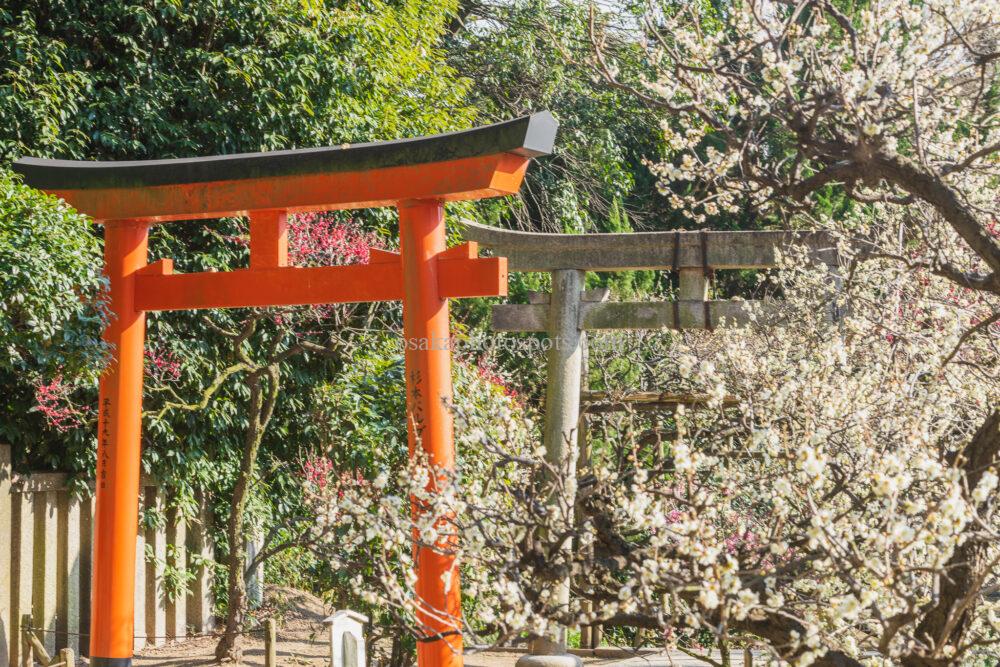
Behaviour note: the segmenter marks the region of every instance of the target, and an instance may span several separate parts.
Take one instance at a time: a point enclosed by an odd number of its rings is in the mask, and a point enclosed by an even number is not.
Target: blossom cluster
[[[372,249],[378,248],[380,244],[377,234],[365,230],[353,219],[344,219],[335,212],[301,213],[288,217],[288,262],[294,266],[327,266],[365,264],[369,262]],[[352,306],[333,304],[320,304],[308,308],[280,309],[273,316],[277,324],[285,325],[297,315],[317,324],[324,323],[336,326],[340,315]],[[299,335],[318,334],[323,332],[317,330],[302,330]]]
[[[862,168],[901,155],[918,160],[924,168],[935,170],[979,200],[997,174],[996,148],[1000,139],[1000,124],[990,107],[990,83],[997,75],[995,42],[989,41],[1000,23],[1000,8],[991,0],[875,0],[848,16],[829,3],[810,3],[807,12],[791,1],[740,0],[721,18],[711,4],[683,3],[650,15],[646,29],[653,38],[650,59],[660,76],[645,83],[650,97],[671,111],[663,123],[664,137],[674,159],[653,165],[663,193],[695,222],[705,222],[722,211],[736,212],[747,201],[762,208],[778,205],[784,199],[797,199],[830,182],[849,182],[874,191],[896,193],[900,183],[879,183],[875,170]],[[795,159],[773,142],[776,126],[796,139],[788,147]],[[599,57],[606,76],[615,77],[618,68]]]
[[[147,347],[144,351],[144,371],[147,376],[160,382],[177,382],[181,376],[181,363],[178,357],[169,350]]]
[[[698,225],[745,208],[829,232],[836,265],[816,264],[807,250],[786,248],[772,298],[752,307],[747,327],[665,335],[636,354],[637,372],[622,376],[650,378],[658,391],[699,397],[672,414],[616,413],[591,426],[589,463],[578,467],[575,440],[564,462],[547,461],[529,426],[499,433],[456,419],[462,456],[458,473],[432,468],[418,458],[406,469],[336,493],[311,493],[313,508],[347,538],[327,550],[343,568],[361,555],[375,560],[372,577],[357,580],[371,602],[393,610],[422,635],[433,610],[414,591],[413,546],[450,552],[459,561],[468,617],[462,627],[474,644],[595,624],[659,627],[665,645],[691,649],[705,633],[722,646],[755,642],[782,665],[958,665],[998,654],[1000,606],[995,597],[1000,550],[997,490],[1000,461],[1000,284],[996,183],[1000,180],[1000,119],[995,106],[1000,5],[993,0],[877,0],[859,4],[782,0],[738,0],[728,4],[662,2],[647,18],[641,39],[656,77],[636,93],[664,112],[663,132],[670,154],[652,167],[671,204]],[[596,36],[595,66],[619,87],[618,67]],[[832,215],[818,198],[833,191],[853,202]],[[609,378],[625,361],[591,364]]]
[[[760,641],[762,625],[773,629],[764,644],[776,660],[795,665],[823,664],[837,655],[843,664],[895,664],[908,656],[934,654],[968,658],[990,635],[982,629],[961,642],[930,647],[920,624],[964,544],[983,543],[991,563],[998,560],[997,466],[971,474],[959,464],[961,454],[1000,395],[1000,360],[988,340],[965,341],[963,364],[943,363],[977,313],[965,300],[948,300],[949,281],[935,277],[919,280],[893,262],[862,264],[847,283],[825,266],[806,265],[804,253],[787,250],[781,280],[780,322],[775,324],[774,301],[755,309],[748,327],[677,335],[654,354],[648,368],[665,389],[701,394],[707,400],[671,415],[672,435],[660,443],[641,437],[650,417],[631,413],[592,437],[594,459],[571,486],[575,447],[561,466],[547,461],[524,427],[512,433],[485,432],[457,418],[465,461],[457,474],[433,468],[419,459],[395,475],[383,473],[369,485],[342,487],[334,494],[312,491],[310,498],[320,516],[343,527],[329,551],[345,568],[357,554],[376,555],[375,577],[357,582],[371,602],[394,610],[419,633],[431,611],[414,592],[413,546],[447,550],[458,558],[468,617],[463,627],[472,643],[500,641],[526,633],[541,635],[584,625],[643,623],[662,628],[664,644],[693,649],[704,632],[724,641]],[[972,623],[988,629],[1000,608],[981,599],[993,582],[983,581],[960,597],[978,603]],[[569,599],[560,592],[568,576],[572,584]]]
[[[72,399],[73,387],[64,381],[62,375],[55,375],[51,380],[47,381],[40,379],[34,383],[34,392],[35,406],[31,409],[40,413],[44,419],[47,425],[62,433],[84,426],[92,417],[92,410],[87,406],[76,405]]]
[[[325,490],[330,482],[330,477],[333,470],[333,463],[329,458],[318,456],[310,456],[302,463],[302,475],[304,483],[321,491]]]
[[[495,363],[492,363],[488,357],[484,355],[479,358],[476,364],[476,369],[479,376],[501,391],[504,395],[516,400],[519,398],[517,390],[510,386],[510,381],[502,376]]]
[[[376,235],[365,231],[353,220],[344,220],[332,213],[302,213],[289,217],[289,261],[293,266],[343,265],[368,263],[371,249],[379,246]]]

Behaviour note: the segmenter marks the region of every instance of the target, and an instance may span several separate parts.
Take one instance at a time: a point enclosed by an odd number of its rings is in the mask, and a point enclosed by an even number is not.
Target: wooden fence
[[[94,517],[93,496],[81,497],[68,490],[66,473],[12,474],[10,446],[0,445],[0,666],[25,664],[20,638],[22,618],[30,614],[36,633],[50,656],[65,648],[87,656],[90,610],[90,588]],[[208,632],[213,628],[211,585],[212,568],[204,563],[213,559],[213,549],[207,536],[208,514],[203,510],[197,521],[185,521],[168,512],[164,526],[140,528],[137,546],[135,650],[193,634]],[[167,566],[182,568],[193,575],[186,594],[170,601],[164,588],[164,571]],[[148,480],[143,479],[142,508],[164,508],[164,494]]]

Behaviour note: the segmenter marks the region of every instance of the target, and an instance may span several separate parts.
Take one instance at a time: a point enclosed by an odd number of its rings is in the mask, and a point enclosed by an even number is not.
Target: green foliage
[[[10,2],[0,10],[0,162],[24,155],[84,159],[145,159],[303,147],[414,136],[471,126],[475,110],[463,103],[469,84],[445,63],[439,40],[455,3],[425,0],[301,3],[297,0],[214,2],[51,2]],[[200,313],[166,313],[148,317],[148,349],[180,364],[179,376],[165,381],[148,377],[143,451],[146,468],[179,489],[181,500],[197,485],[223,490],[234,475],[245,419],[241,409],[248,394],[235,377],[201,410],[176,410],[155,416],[167,402],[197,403],[206,387],[229,363],[223,339],[211,330]],[[32,402],[32,391],[23,378],[0,369],[1,394],[14,397],[2,435],[30,453],[31,464],[87,471],[92,463],[91,423],[79,433],[46,433],[39,418],[23,419]],[[150,258],[171,257],[181,271],[245,267],[247,248],[231,240],[243,232],[236,219],[154,227],[150,241]],[[309,443],[308,398],[316,384],[334,372],[337,363],[305,357],[283,371],[288,381],[263,451],[265,460],[279,460]],[[100,265],[99,245],[91,238],[93,256],[85,265],[90,274],[65,281],[86,290]],[[363,219],[370,227],[394,235],[392,215],[367,212]],[[40,294],[49,291],[42,264],[24,264],[24,280],[38,282]],[[35,348],[16,350],[27,358],[41,351],[54,362],[61,351],[40,339]],[[62,318],[55,325],[88,350],[96,349]],[[280,332],[266,327],[247,344],[260,350]],[[231,326],[245,316],[244,311],[212,314],[218,325]],[[54,441],[79,440],[81,447],[50,447],[39,444],[39,431]],[[97,403],[93,385],[78,398],[81,404]],[[99,365],[83,359],[78,366],[96,371]],[[65,304],[70,289],[53,290]],[[18,224],[5,210],[2,225]]]
[[[456,25],[448,40],[448,62],[473,81],[469,97],[483,119],[496,120],[549,108],[561,123],[553,156],[536,161],[528,171],[519,198],[478,202],[476,208],[480,222],[535,231],[581,233],[677,228],[682,223],[657,192],[645,160],[658,160],[664,151],[658,115],[628,92],[613,89],[597,76],[591,65],[592,48],[589,32],[589,4],[556,0],[488,0],[460,3],[461,26]],[[544,385],[544,357],[497,349],[496,359],[517,381],[519,391],[535,405],[540,404]],[[588,287],[608,286],[621,298],[647,298],[665,286],[665,275],[646,272],[630,272],[621,274],[588,275]],[[548,274],[511,274],[507,302],[526,303],[528,291],[547,290]],[[489,331],[488,311],[481,301],[455,303],[454,312],[465,322],[469,334]],[[623,78],[633,82],[649,71],[641,48],[633,44],[622,46]],[[643,10],[646,4],[626,2],[616,6],[626,20]]]
[[[475,82],[470,97],[482,116],[494,120],[549,108],[561,123],[554,156],[538,162],[529,171],[521,199],[484,202],[481,207],[486,221],[545,231],[578,233],[608,230],[609,216],[614,202],[640,217],[642,226],[659,223],[652,218],[660,203],[643,160],[658,158],[661,152],[656,115],[632,96],[609,87],[596,78],[589,64],[590,47],[587,3],[561,3],[548,0],[512,0],[501,2],[462,3],[469,9],[464,29],[452,35],[449,62]],[[628,66],[638,72],[644,65],[638,48]]]
[[[101,294],[103,282],[100,273],[102,262],[100,244],[92,233],[89,219],[76,213],[63,202],[22,185],[11,173],[0,169],[0,325],[0,367],[33,375],[60,373],[68,377],[91,376],[101,367],[104,351],[100,336],[104,316]]]
[[[45,466],[71,459],[84,464],[93,460],[94,434],[74,426],[91,423],[89,405],[95,404],[96,378],[105,361],[106,349],[99,336],[107,316],[104,309],[101,247],[89,220],[60,201],[22,185],[16,176],[0,167],[0,441],[13,445],[16,466],[22,467],[28,459]],[[43,385],[51,389],[54,403],[38,404],[38,392]],[[47,420],[62,413],[64,417],[58,429],[47,427]]]
[[[359,341],[351,360],[331,381],[316,387],[313,400],[314,407],[313,418],[319,445],[340,472],[360,470],[367,476],[374,476],[375,471],[397,469],[406,462],[407,442],[405,415],[405,378],[401,348],[392,335],[373,333]]]
[[[616,297],[626,300],[632,298],[641,298],[650,295],[655,289],[657,285],[657,274],[652,271],[624,271],[615,273],[587,274],[587,287],[608,287]],[[630,233],[634,231],[628,214],[620,198],[616,198],[613,202],[607,220],[607,232],[614,233]]]
[[[327,460],[334,464],[325,489],[331,493],[384,475],[390,488],[397,489],[397,473],[406,467],[408,445],[405,416],[406,382],[403,353],[398,330],[371,334],[357,341],[349,363],[331,381],[316,388],[313,401],[318,450],[310,454],[311,460]],[[483,483],[496,472],[482,450],[481,439],[485,436],[495,442],[503,442],[513,452],[522,451],[529,439],[538,433],[528,433],[522,420],[525,408],[490,366],[480,366],[476,359],[456,353],[453,363],[456,450],[463,483]],[[332,569],[328,558],[317,557],[301,550],[278,557],[276,581],[306,583],[332,606],[362,609],[373,618],[373,633],[402,640],[396,650],[413,651],[413,639],[394,628],[395,621],[385,609],[372,608],[359,594],[358,577],[370,581],[375,572],[374,561],[386,556],[375,545],[351,556],[352,568]],[[473,619],[478,602],[475,595],[468,592],[463,597],[463,612]],[[337,548],[339,539],[332,536],[327,544],[319,544],[320,554],[325,547]]]
[[[313,397],[312,423],[321,453],[332,461],[336,470],[352,474],[357,472],[370,479],[380,472],[393,473],[406,465],[408,447],[405,414],[406,393],[403,354],[399,331],[372,332],[357,341],[350,362],[330,381],[316,387]],[[471,360],[456,355],[453,364],[454,401],[456,409],[462,416],[456,429],[460,446],[464,432],[477,429],[499,438],[504,405],[509,413],[511,404],[510,389],[502,381],[479,369]],[[458,455],[475,457],[476,452],[458,447]]]
[[[0,12],[0,164],[22,155],[83,159],[148,159],[330,145],[424,135],[472,126],[476,111],[465,103],[469,83],[445,62],[440,39],[455,4],[450,0],[379,0],[303,3],[298,0],[211,2],[74,2],[52,1],[7,3]],[[144,467],[173,489],[172,503],[185,513],[196,488],[206,489],[216,500],[216,525],[222,525],[246,432],[248,390],[240,372],[227,377],[203,403],[206,393],[234,362],[234,352],[218,329],[239,327],[248,315],[245,311],[209,313],[166,313],[148,316],[147,350],[177,370],[160,376],[147,364],[143,450]],[[281,365],[282,385],[274,415],[261,445],[258,479],[252,480],[248,525],[276,524],[296,513],[295,463],[317,438],[311,422],[314,389],[350,365],[344,358],[322,358],[304,354]],[[47,428],[29,412],[34,394],[24,378],[0,366],[5,418],[0,435],[26,452],[29,465],[87,471],[93,468],[93,422],[63,434]],[[172,257],[180,271],[240,269],[246,265],[245,230],[238,219],[155,227],[150,235],[150,259]],[[269,316],[245,344],[255,358],[314,333],[317,327],[298,317],[292,325]],[[395,237],[394,215],[367,211],[360,219],[370,229]],[[81,388],[80,404],[96,404],[95,386]],[[336,321],[324,324],[319,340],[339,326]],[[32,265],[27,280],[35,279],[46,268]],[[227,553],[225,537],[218,534],[218,554]],[[398,309],[388,308],[388,322],[398,321]],[[98,364],[86,362],[79,364],[96,372]],[[99,256],[87,268],[100,268]]]
[[[163,595],[166,600],[171,602],[188,594],[190,584],[197,576],[195,568],[199,567],[200,563],[197,558],[190,568],[179,562],[186,553],[182,545],[166,544],[166,558],[158,558],[152,546],[147,544],[145,548],[145,555],[146,561],[160,572]]]
[[[323,578],[315,573],[325,569],[325,564],[307,549],[300,547],[293,547],[282,552],[269,559],[265,571],[265,579],[267,584],[273,584],[310,591],[315,594],[322,594],[324,590],[318,585]]]
[[[7,159],[23,154],[68,157],[159,158],[322,145],[395,138],[414,130],[468,123],[469,111],[460,104],[467,85],[443,64],[435,43],[453,3],[422,0],[321,3],[305,8],[299,0],[212,2],[50,2],[13,2],[0,11],[0,114],[5,128],[0,133],[0,155]]]
[[[0,164],[24,155],[81,159],[150,159],[342,144],[436,133],[549,108],[562,122],[554,157],[536,162],[529,172],[523,197],[449,206],[452,215],[473,215],[485,222],[551,231],[608,232],[678,226],[643,163],[662,154],[657,115],[628,94],[606,86],[592,74],[586,7],[533,0],[460,4],[483,16],[455,25],[458,0],[213,1],[14,0],[0,8]],[[105,352],[99,341],[100,243],[88,220],[0,172],[0,407],[0,439],[18,445],[32,465],[89,472],[94,460],[93,422],[63,434],[46,427],[34,404],[33,382],[60,373],[77,379],[75,401],[96,405],[96,376]],[[397,470],[407,457],[402,353],[397,347],[399,306],[374,307],[361,312],[391,331],[354,338],[338,358],[299,355],[282,366],[282,392],[262,446],[260,472],[250,504],[251,525],[278,524],[299,510],[299,461],[305,452],[323,451],[343,472]],[[149,351],[178,364],[176,377],[147,377],[143,447],[144,467],[176,490],[172,502],[189,515],[196,488],[214,492],[217,520],[228,512],[228,491],[237,473],[245,429],[248,389],[235,374],[201,406],[206,390],[236,359],[216,329],[238,327],[247,311],[200,313],[160,313],[147,318]],[[155,226],[150,235],[150,259],[173,258],[179,271],[229,270],[247,266],[243,221],[230,219]],[[456,398],[470,428],[497,429],[498,406],[520,410],[467,359],[455,362]],[[274,565],[282,576],[356,606],[346,574],[290,549]],[[304,337],[337,333],[335,324],[281,324],[272,316],[243,345],[255,355]],[[500,352],[495,358],[518,379],[521,394],[537,399],[545,377],[542,359]],[[662,287],[649,271],[588,277],[589,285],[608,285],[620,296],[640,298]],[[456,335],[471,336],[487,328],[487,299],[454,304]],[[363,212],[357,220],[389,241],[396,235],[392,212]],[[512,301],[548,285],[545,274],[516,274],[511,281]],[[641,48],[626,45],[624,79],[637,80],[644,68]],[[173,573],[179,591],[185,575]],[[459,456],[476,456],[463,446]]]

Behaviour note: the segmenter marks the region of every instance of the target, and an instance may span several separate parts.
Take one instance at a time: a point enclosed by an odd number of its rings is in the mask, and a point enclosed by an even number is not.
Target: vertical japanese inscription
[[[419,443],[422,439],[425,426],[425,416],[423,402],[422,375],[418,368],[414,368],[409,372],[411,389],[408,410],[415,439]]]
[[[101,429],[99,445],[98,478],[99,488],[106,489],[108,471],[110,460],[111,433],[110,428],[112,410],[110,397],[104,397],[101,406]]]
[[[400,250],[403,273],[403,307],[407,392],[407,413],[410,453],[432,469],[427,478],[427,492],[435,493],[455,462],[452,417],[449,407],[451,396],[451,358],[448,302],[441,297],[438,282],[438,258],[445,249],[443,207],[439,201],[420,201],[400,206]],[[414,546],[417,574],[416,593],[424,608],[417,613],[425,636],[418,646],[419,667],[460,667],[462,663],[461,606],[454,538],[444,538],[432,545],[421,544],[415,529]],[[447,521],[447,517],[427,517],[428,505],[413,497],[411,506],[415,521]]]

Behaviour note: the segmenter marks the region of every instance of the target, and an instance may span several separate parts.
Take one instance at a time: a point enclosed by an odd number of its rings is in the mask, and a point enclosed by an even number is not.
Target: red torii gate
[[[61,197],[105,226],[105,258],[113,317],[104,335],[114,355],[100,382],[99,434],[90,652],[92,667],[131,667],[133,646],[135,549],[137,533],[145,315],[147,311],[397,300],[403,301],[404,336],[408,342],[448,340],[449,332],[448,298],[507,295],[506,258],[478,258],[475,242],[446,249],[443,202],[515,194],[532,157],[550,153],[558,123],[544,112],[467,131],[414,139],[347,146],[184,159],[125,162],[87,162],[23,158],[13,165],[28,184]],[[383,206],[398,207],[400,253],[376,251],[367,265],[303,268],[287,267],[287,213]],[[250,219],[250,268],[220,273],[175,274],[169,258],[147,264],[147,236],[150,224],[246,214]],[[453,424],[447,404],[452,395],[450,350],[444,345],[407,344],[405,354],[409,447],[423,447],[432,464],[451,469],[454,464]],[[447,591],[441,576],[448,571],[458,581],[453,557],[422,548],[417,555],[418,579],[415,592],[434,613],[421,617],[433,640],[418,644],[420,667],[461,667],[460,591],[456,582]]]

